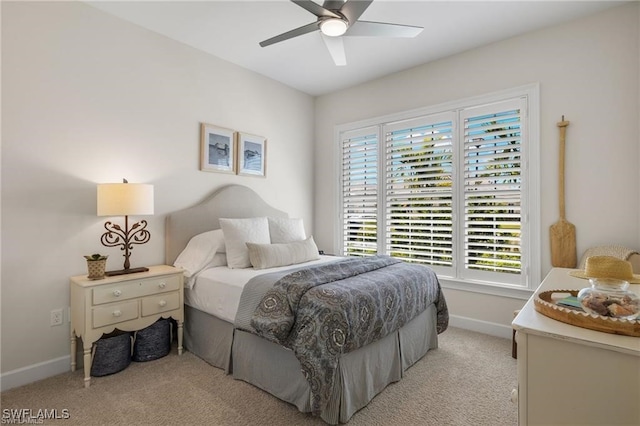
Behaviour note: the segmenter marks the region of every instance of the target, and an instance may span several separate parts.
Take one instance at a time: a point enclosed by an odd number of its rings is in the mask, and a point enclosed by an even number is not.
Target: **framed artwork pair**
[[[263,137],[233,130],[201,122],[201,159],[200,170],[204,171],[228,173],[251,176],[266,177],[266,139]]]

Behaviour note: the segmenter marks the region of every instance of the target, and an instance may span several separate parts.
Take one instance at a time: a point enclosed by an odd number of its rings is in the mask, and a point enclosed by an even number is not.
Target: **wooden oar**
[[[564,178],[565,166],[565,149],[566,129],[570,121],[565,121],[562,115],[562,121],[557,123],[560,133],[559,175],[559,193],[560,219],[550,227],[551,257],[552,266],[556,267],[575,268],[577,263],[576,244],[576,235],[575,226],[566,220],[565,211],[565,182]]]

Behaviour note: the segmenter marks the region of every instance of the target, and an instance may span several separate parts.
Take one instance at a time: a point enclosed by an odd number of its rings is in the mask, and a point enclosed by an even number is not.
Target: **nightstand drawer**
[[[181,288],[182,282],[182,277],[174,275],[173,276],[163,277],[152,279],[145,280],[140,282],[140,291],[143,293],[140,295],[149,295],[156,294],[169,291],[175,291]]]
[[[138,309],[138,300],[134,300],[117,304],[113,304],[108,306],[97,307],[93,309],[93,327],[97,328],[122,322],[138,318],[139,314]]]
[[[178,309],[180,306],[180,297],[179,293],[175,292],[173,293],[168,293],[155,296],[145,297],[142,301],[142,317]]]
[[[171,291],[179,290],[181,283],[181,277],[176,275],[142,279],[103,286],[93,289],[93,305],[115,302],[120,300],[124,300]]]

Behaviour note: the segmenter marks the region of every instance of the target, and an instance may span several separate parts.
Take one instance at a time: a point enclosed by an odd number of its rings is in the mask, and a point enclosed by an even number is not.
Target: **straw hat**
[[[575,277],[588,279],[589,278],[613,278],[627,281],[634,284],[640,284],[640,274],[633,274],[632,266],[630,262],[610,256],[591,256],[586,259],[584,270],[571,271],[569,274]]]

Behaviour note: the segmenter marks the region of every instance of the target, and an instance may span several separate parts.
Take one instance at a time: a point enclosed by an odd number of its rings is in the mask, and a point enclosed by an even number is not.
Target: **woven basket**
[[[137,362],[144,362],[154,360],[168,355],[171,349],[171,328],[169,319],[159,319],[157,322],[146,328],[137,332],[135,336],[133,350],[133,360]]]
[[[116,373],[126,368],[131,362],[131,333],[126,332],[102,338],[95,342],[93,349],[93,358],[90,375],[95,377],[104,376]]]

